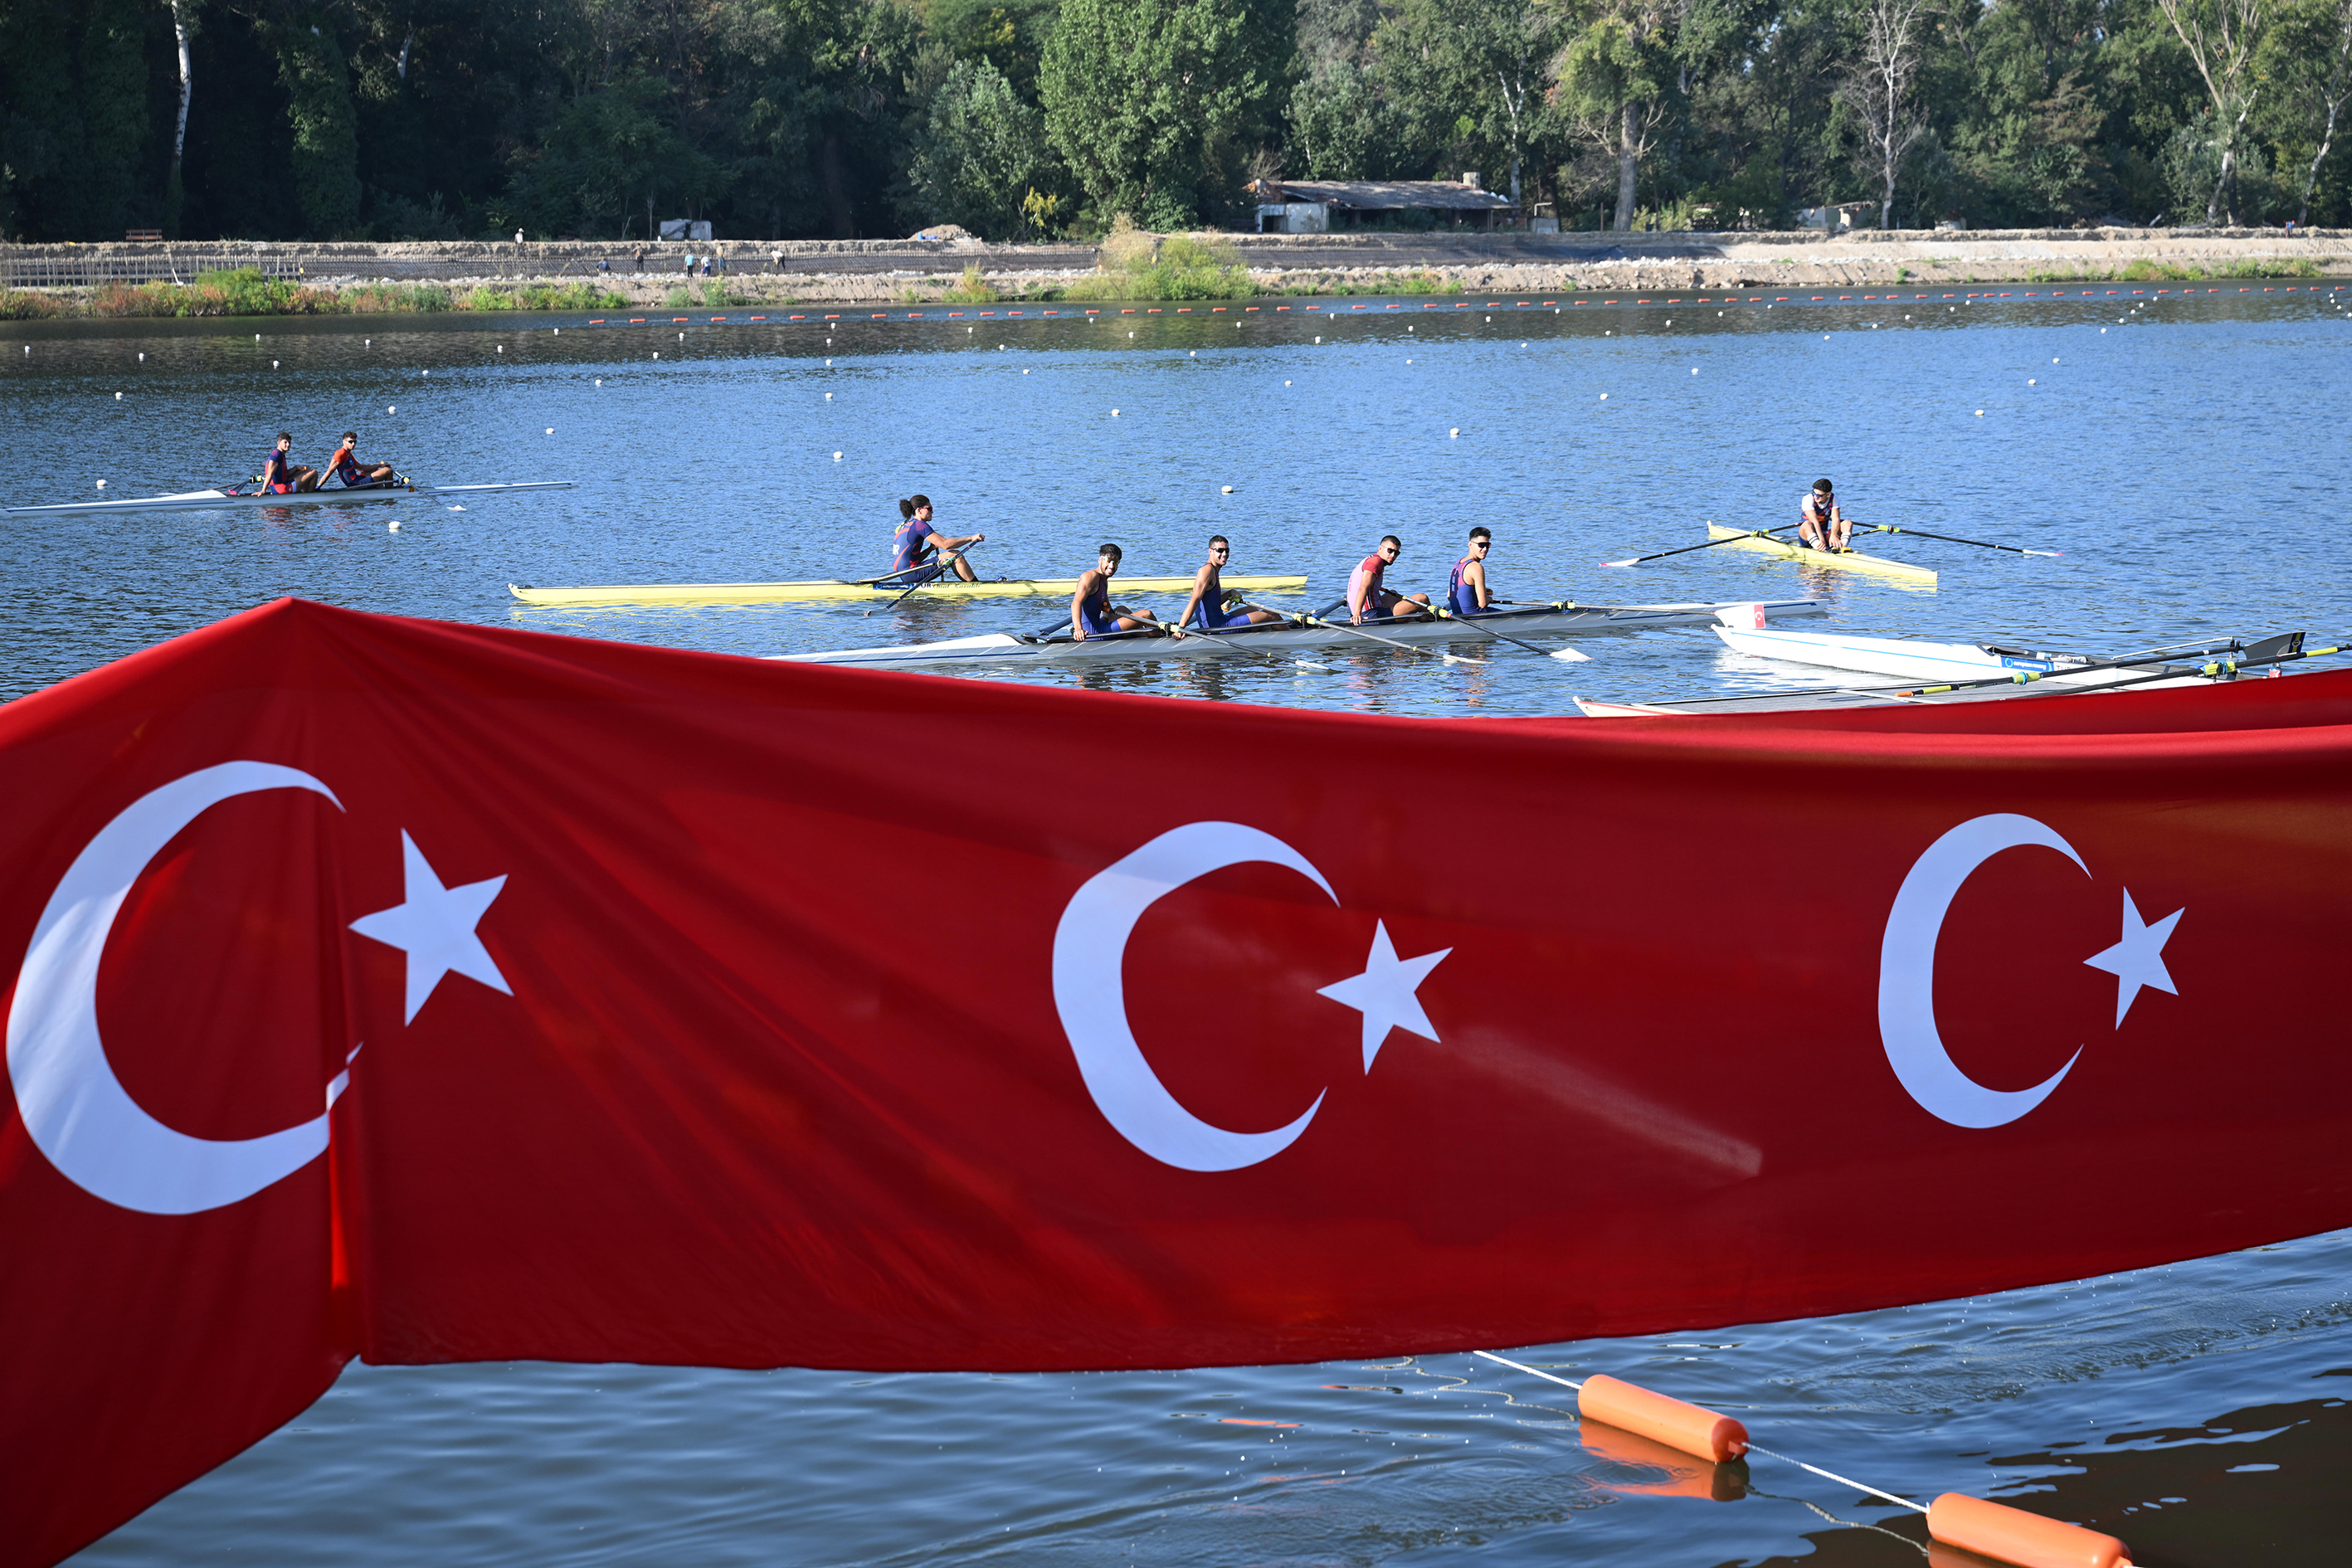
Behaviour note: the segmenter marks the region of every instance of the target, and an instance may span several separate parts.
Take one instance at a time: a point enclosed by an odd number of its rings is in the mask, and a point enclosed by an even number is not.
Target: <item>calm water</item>
[[[524,320],[49,326],[0,329],[6,493],[13,503],[170,489],[249,473],[279,427],[315,462],[341,430],[426,479],[579,478],[578,490],[477,503],[12,522],[0,535],[0,695],[15,696],[273,596],[735,653],[799,651],[1041,626],[1057,607],[1025,604],[548,613],[520,606],[504,584],[828,577],[879,565],[899,494],[928,491],[950,532],[986,530],[991,574],[1070,575],[1115,538],[1134,571],[1190,571],[1212,530],[1234,537],[1236,570],[1305,570],[1325,603],[1382,531],[1407,541],[1398,585],[1435,586],[1472,523],[1496,530],[1495,579],[1510,596],[1632,600],[1822,595],[1840,628],[2116,648],[2233,632],[2351,633],[2352,290],[2156,295],[1622,306],[1068,319],[606,327]],[[1390,1563],[1471,1551],[1497,1563],[1916,1564],[1919,1531],[1901,1510],[1766,1459],[1735,1502],[1672,1495],[1669,1474],[1585,1449],[1560,1389],[1465,1356],[1319,1366],[1066,1376],[872,1377],[530,1365],[354,1370],[303,1419],[86,1552],[90,1564],[220,1558],[357,1563]],[[2152,1568],[2340,1559],[2352,1517],[2352,1231],[2127,1276],[1850,1318],[1543,1348],[1528,1360],[1626,1376],[1743,1413],[1769,1446],[1896,1492],[1995,1491],[2122,1534]],[[1701,631],[1589,642],[1590,665],[1507,655],[1482,668],[1334,653],[1326,674],[1265,658],[1030,676],[1181,696],[1414,713],[1561,711],[1569,695],[1648,696],[1811,684],[1815,677],[1730,655]],[[2055,562],[1898,539],[1864,546],[1941,569],[1934,595],[1716,551],[1624,574],[1594,563],[1695,541],[1705,521],[1777,525],[1823,473],[1858,517],[2065,551]]]

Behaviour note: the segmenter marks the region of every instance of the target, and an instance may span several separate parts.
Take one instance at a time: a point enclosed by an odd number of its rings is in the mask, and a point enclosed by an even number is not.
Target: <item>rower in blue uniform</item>
[[[1071,624],[1073,639],[1082,641],[1093,637],[1157,626],[1156,617],[1148,610],[1139,611],[1110,603],[1108,586],[1118,567],[1124,552],[1117,543],[1106,542],[1098,546],[1097,565],[1080,575],[1071,604]]]
[[[958,577],[966,582],[975,581],[977,577],[961,552],[970,546],[984,542],[985,533],[950,539],[934,530],[932,504],[927,496],[919,495],[898,501],[902,521],[895,533],[893,565],[883,584],[895,578],[898,586],[929,581],[941,574],[943,554]]]
[[[346,488],[383,488],[395,484],[397,478],[392,466],[387,464],[368,464],[357,458],[355,451],[356,431],[346,430],[330,462],[331,472]]]
[[[291,434],[279,432],[273,447],[266,457],[260,481],[267,491],[278,494],[317,490],[321,477],[315,468],[293,464],[290,458]]]
[[[1272,611],[1231,608],[1221,581],[1222,567],[1229,563],[1231,547],[1227,539],[1221,534],[1211,536],[1207,561],[1196,574],[1190,596],[1171,629],[1171,635],[1180,638],[1189,630],[1211,632],[1281,621],[1282,617]]]
[[[1465,555],[1453,567],[1448,590],[1448,609],[1456,616],[1473,616],[1488,613],[1494,601],[1486,574],[1486,561],[1491,546],[1491,531],[1481,525],[1470,531]]]

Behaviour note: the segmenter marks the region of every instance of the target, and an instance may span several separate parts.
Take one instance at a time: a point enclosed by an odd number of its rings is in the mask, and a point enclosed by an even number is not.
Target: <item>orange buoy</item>
[[[1997,1503],[1948,1492],[1935,1499],[1928,1513],[1928,1529],[1934,1540],[2023,1568],[2130,1568],[2129,1550],[2119,1539]]]
[[[1700,1458],[1717,1463],[1745,1455],[1749,1446],[1748,1431],[1738,1421],[1602,1374],[1588,1377],[1578,1395],[1580,1416],[1626,1429]]]
[[[1735,1501],[1748,1495],[1744,1470],[1696,1460],[1679,1449],[1596,1419],[1587,1418],[1580,1425],[1579,1437],[1585,1449],[1595,1457],[1621,1466],[1662,1472],[1664,1480],[1641,1482],[1604,1481],[1610,1491],[1622,1494],[1682,1497],[1706,1500]]]

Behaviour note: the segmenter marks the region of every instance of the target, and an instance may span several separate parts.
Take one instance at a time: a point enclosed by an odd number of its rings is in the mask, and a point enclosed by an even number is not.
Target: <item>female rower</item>
[[[961,551],[986,540],[984,532],[953,539],[934,531],[932,505],[928,497],[919,494],[898,501],[902,521],[894,536],[894,560],[889,576],[903,578],[909,582],[927,581],[939,574],[940,563],[935,557],[943,553],[957,576],[969,583],[977,579]]]
[[[1118,543],[1106,542],[1098,546],[1097,565],[1080,575],[1071,605],[1071,623],[1073,640],[1083,641],[1092,637],[1157,626],[1156,619],[1150,611],[1136,611],[1109,602],[1108,585],[1118,568],[1123,553]]]
[[[1211,536],[1207,561],[1198,572],[1188,600],[1170,632],[1180,639],[1188,630],[1216,631],[1280,621],[1282,617],[1272,611],[1228,608],[1227,595],[1221,584],[1221,570],[1229,562],[1231,546],[1224,535]]]
[[[1481,525],[1469,531],[1466,553],[1453,568],[1448,589],[1448,607],[1456,616],[1473,616],[1486,613],[1493,602],[1485,563],[1491,545],[1491,531]]]

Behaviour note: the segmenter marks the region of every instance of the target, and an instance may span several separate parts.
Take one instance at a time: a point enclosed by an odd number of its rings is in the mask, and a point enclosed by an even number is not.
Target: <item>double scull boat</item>
[[[281,493],[248,492],[229,487],[157,496],[0,509],[0,515],[14,517],[92,513],[132,513],[302,506],[395,500],[413,498],[473,500],[521,492],[574,488],[574,480],[441,486],[432,485],[392,485],[321,488],[316,490]]]
[[[652,584],[547,588],[509,583],[509,592],[523,602],[541,606],[575,608],[644,605],[702,605],[887,601],[903,596],[924,599],[961,599],[1007,596],[1071,596],[1076,592],[1076,579],[998,579],[971,582],[943,576],[908,591],[904,579],[822,580],[761,583]],[[1226,588],[1259,592],[1298,592],[1306,587],[1306,575],[1227,574],[1223,580]],[[1115,582],[1118,594],[1190,592],[1193,576],[1120,576]]]
[[[1381,640],[1414,645],[1496,643],[1486,627],[1516,637],[1570,637],[1707,625],[1730,605],[1708,603],[1627,605],[1589,605],[1566,602],[1514,606],[1469,618],[1449,615],[1429,620],[1378,620],[1360,627],[1311,616],[1216,631],[1188,630],[1181,639],[1153,627],[1073,640],[1066,627],[1036,634],[1003,633],[911,645],[778,656],[789,661],[875,668],[910,668],[953,665],[1025,666],[1147,658],[1182,658],[1245,653],[1286,654],[1301,650],[1377,647]],[[1737,605],[1743,614],[1759,607],[1769,617],[1824,614],[1819,600],[1790,600]]]

